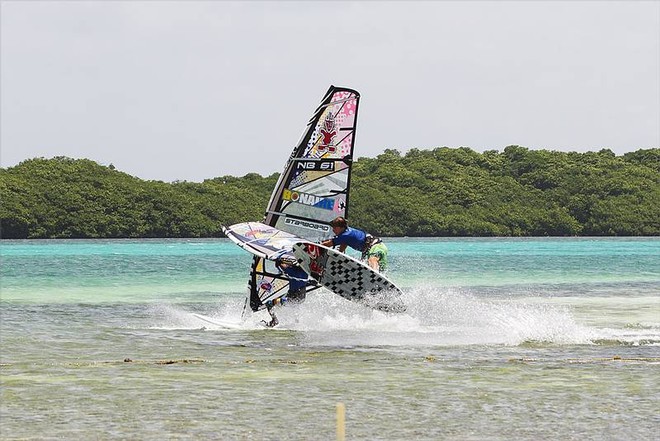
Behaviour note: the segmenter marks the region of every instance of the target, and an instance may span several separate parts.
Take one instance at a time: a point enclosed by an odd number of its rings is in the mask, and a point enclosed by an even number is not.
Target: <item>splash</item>
[[[500,345],[513,346],[535,344],[566,345],[577,344],[591,344],[610,340],[616,333],[611,330],[598,329],[577,323],[569,307],[539,302],[538,297],[533,303],[519,297],[489,296],[467,290],[451,288],[428,288],[416,287],[404,293],[404,302],[409,306],[406,313],[392,315],[369,309],[325,291],[314,292],[305,303],[292,307],[280,308],[276,311],[281,324],[274,330],[301,331],[309,344],[323,345],[415,346]],[[204,329],[212,331],[228,331],[222,327],[199,319],[195,314],[202,314],[220,322],[236,324],[235,329],[248,330],[264,330],[263,321],[270,319],[267,312],[248,313],[243,317],[243,300],[234,298],[193,311],[172,305],[161,305],[153,309],[153,314],[158,317],[157,327],[172,329]],[[635,341],[635,330],[625,329],[625,333],[629,341]]]
[[[530,304],[510,299],[493,300],[478,298],[470,293],[452,289],[417,288],[405,293],[404,302],[409,305],[407,313],[389,316],[381,312],[368,310],[350,302],[340,302],[333,295],[321,296],[297,311],[292,326],[297,330],[315,332],[315,342],[337,343],[333,336],[351,345],[369,344],[413,346],[478,345],[519,345],[532,343],[555,344],[589,344],[594,335],[592,330],[577,323],[567,308],[540,304]]]

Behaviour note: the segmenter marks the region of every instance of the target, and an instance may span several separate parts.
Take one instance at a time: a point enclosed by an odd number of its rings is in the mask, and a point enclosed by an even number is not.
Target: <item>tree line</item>
[[[374,158],[360,158],[354,163],[349,218],[351,224],[380,236],[660,236],[660,149],[644,149],[618,156],[609,150],[585,153],[532,150],[518,146],[508,146],[501,152],[494,150],[481,153],[465,148],[412,149],[404,155],[391,148]],[[87,159],[57,157],[29,159],[14,167],[0,169],[0,235],[8,239],[41,238],[135,238],[222,237],[221,225],[261,220],[267,203],[278,177],[277,173],[264,177],[253,172],[242,177],[225,176],[208,179],[200,183],[146,181]]]

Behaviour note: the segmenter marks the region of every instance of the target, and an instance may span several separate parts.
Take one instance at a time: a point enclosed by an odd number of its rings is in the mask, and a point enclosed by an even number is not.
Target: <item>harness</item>
[[[361,258],[363,260],[365,260],[372,246],[382,242],[380,238],[372,236],[371,234],[367,234],[365,240],[364,249],[363,247]]]

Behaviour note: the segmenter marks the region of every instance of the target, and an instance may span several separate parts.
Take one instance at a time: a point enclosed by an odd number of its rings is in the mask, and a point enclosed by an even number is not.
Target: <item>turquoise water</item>
[[[218,439],[262,440],[335,439],[335,405],[346,404],[346,439],[658,439],[660,390],[660,238],[387,239],[390,255],[390,278],[402,287],[409,312],[395,317],[365,309],[327,292],[315,291],[301,307],[282,309],[278,329],[263,329],[264,312],[242,315],[250,255],[226,240],[0,241],[0,372],[1,376],[0,435],[2,439]],[[223,329],[196,318],[194,312],[236,324],[237,329]]]

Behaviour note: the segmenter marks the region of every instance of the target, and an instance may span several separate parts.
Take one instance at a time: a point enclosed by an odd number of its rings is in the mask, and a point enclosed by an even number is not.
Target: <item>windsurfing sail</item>
[[[360,94],[352,89],[330,86],[308,123],[299,141],[294,148],[273,191],[265,213],[264,224],[310,241],[315,242],[331,237],[332,231],[329,222],[339,216],[348,217],[350,179]],[[281,297],[287,293],[288,283],[286,278],[268,258],[254,256],[248,284],[251,310],[256,311],[264,307],[265,301]]]
[[[262,223],[254,222],[248,222],[233,225],[229,227],[223,227],[223,231],[229,239],[242,248],[258,257],[273,260],[281,259],[295,261],[295,257],[291,251],[294,244],[298,243],[301,239],[293,235]]]

